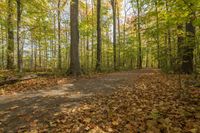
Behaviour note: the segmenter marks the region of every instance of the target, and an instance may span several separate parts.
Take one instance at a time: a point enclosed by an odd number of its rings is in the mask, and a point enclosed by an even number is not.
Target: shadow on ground
[[[129,85],[128,80],[137,77],[137,73],[133,72],[122,72],[120,73],[115,73],[104,76],[91,79],[83,79],[73,82],[69,84],[63,84],[43,90],[33,91],[29,91],[21,93],[18,93],[14,95],[0,96],[0,131],[5,132],[16,132],[21,128],[29,126],[32,122],[36,121],[40,123],[44,123],[49,121],[53,118],[51,117],[64,109],[71,109],[80,105],[82,100],[83,101],[92,96],[99,95],[108,95],[115,91],[114,90],[123,86]]]

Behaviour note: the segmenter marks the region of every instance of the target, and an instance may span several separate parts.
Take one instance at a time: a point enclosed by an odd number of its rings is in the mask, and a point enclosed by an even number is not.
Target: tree
[[[101,49],[102,45],[101,32],[101,0],[97,0],[97,58],[96,69],[97,71],[101,71]]]
[[[116,0],[111,0],[112,9],[113,13],[113,56],[114,66],[114,70],[118,69],[117,68],[117,64],[116,53]]]
[[[91,59],[92,57],[91,62],[91,67],[93,68],[95,64],[94,63],[94,33],[95,33],[93,29],[92,31],[91,43],[92,47],[92,53],[91,57],[92,55]],[[94,0],[91,0],[92,10],[92,21],[91,19],[92,23],[91,21],[92,24],[91,24],[93,28],[95,24],[94,21]],[[95,30],[96,30],[96,29],[95,28]]]
[[[61,59],[62,61],[61,56],[61,17],[60,13],[61,15],[60,6],[61,1],[59,0],[58,1],[58,8],[57,13],[58,21],[57,19],[58,23],[58,70],[61,70],[62,68],[62,64],[60,63],[62,63]]]
[[[121,33],[120,20],[120,4],[119,3],[121,2],[117,1],[116,5],[117,3],[117,8],[116,6],[117,10],[117,16],[118,30],[118,64],[119,68],[121,64],[121,58],[120,60],[121,56],[120,53],[121,55]]]
[[[14,31],[13,26],[13,0],[8,0],[7,2],[8,6],[7,13],[8,11],[7,26],[8,39],[7,52],[7,69],[13,69],[14,67],[14,33],[13,29]]]
[[[70,63],[69,74],[71,74],[75,76],[77,76],[81,74],[81,70],[79,56],[79,28],[78,30],[79,25],[78,14],[79,14],[78,9],[79,5],[78,7],[79,0],[71,0],[70,5],[70,18],[71,34],[71,39],[70,56]]]
[[[172,55],[171,40],[171,33],[170,26],[168,18],[169,19],[168,17],[166,21],[168,22],[166,22],[167,28],[167,42],[166,40],[168,47],[167,45],[168,49],[167,47],[168,51],[167,49],[168,54],[169,58],[168,56],[169,63],[169,67],[171,70],[172,66]],[[169,5],[168,1],[170,0],[166,0],[165,7],[166,5],[166,13],[168,16],[169,10]]]
[[[182,65],[182,69],[183,73],[192,74],[194,69],[193,66],[193,59],[194,55],[193,55],[195,44],[195,28],[193,24],[195,14],[193,11],[189,16],[189,22],[186,23],[186,45],[183,46],[183,50]]]
[[[4,36],[4,32],[2,24],[1,27],[1,68],[4,69],[4,59],[5,61],[4,56],[4,39],[5,41]]]
[[[177,27],[178,34],[177,39],[177,47],[178,51],[177,49],[178,64],[179,67],[178,70],[180,73],[182,71],[180,66],[182,63],[182,59],[183,55],[182,57],[183,53],[182,48],[184,45],[184,41],[183,28],[183,24],[178,24]]]
[[[177,59],[183,73],[191,73],[199,70],[199,53],[200,49],[199,42],[200,26],[198,9],[200,2],[195,0],[175,0],[177,1],[169,0],[164,1],[158,0],[86,0],[78,1],[78,5],[75,0],[71,1],[62,0],[52,1],[42,1],[6,0],[0,1],[0,46],[0,68],[14,69],[15,63],[18,71],[59,71],[64,67],[73,75],[79,75],[84,67],[88,72],[95,70],[100,72],[104,70],[108,70],[131,69],[136,68],[141,69],[143,66],[159,68],[167,72],[172,71],[176,72],[177,68]]]
[[[141,37],[141,33],[140,22],[141,24],[140,19],[140,15],[141,5],[139,0],[135,1],[137,2],[137,28],[138,42],[138,50],[137,65],[138,69],[141,69],[142,67],[142,51],[141,44],[142,46]]]
[[[155,1],[156,15],[156,29],[157,29],[156,33],[156,37],[157,49],[157,53],[158,67],[158,68],[162,67],[159,65],[161,65],[160,56],[160,37],[159,24],[159,19],[158,6],[158,1],[157,0]]]
[[[21,16],[22,12],[21,5],[21,0],[17,0],[17,58],[18,56],[17,60],[18,58],[17,63],[17,67],[19,72],[22,72],[22,62],[23,64],[22,60],[23,62],[22,57],[22,53],[21,55],[22,51],[20,49],[20,39],[21,41],[20,37],[21,23]]]
[[[88,9],[88,0],[86,0],[86,22],[87,28],[86,35],[87,33],[86,40],[86,46],[87,54],[86,52],[87,59],[87,63],[86,66],[88,70],[89,68],[90,61],[89,54],[89,20],[88,16],[89,18]]]

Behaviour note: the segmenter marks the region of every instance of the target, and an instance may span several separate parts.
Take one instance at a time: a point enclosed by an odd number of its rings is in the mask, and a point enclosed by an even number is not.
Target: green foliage
[[[42,66],[42,70],[49,69],[56,70],[58,59],[58,35],[57,10],[61,11],[61,48],[63,69],[67,69],[69,66],[70,40],[70,27],[69,22],[70,18],[69,9],[69,1],[61,0],[61,5],[58,10],[57,1],[49,0],[39,0],[35,1],[29,0],[21,0],[21,5],[22,9],[21,16],[21,34],[20,32],[21,43],[23,47],[23,51],[24,69],[29,69],[34,70],[34,68],[38,69]],[[177,36],[181,35],[185,36],[185,30],[177,30],[177,25],[183,25],[191,20],[191,12],[196,12],[196,13],[193,23],[196,27],[200,27],[200,15],[198,11],[200,6],[200,2],[196,0],[165,0],[167,1],[159,0],[139,0],[140,16],[141,21],[140,25],[141,29],[142,57],[143,63],[143,67],[157,67],[158,60],[161,60],[161,69],[168,70],[172,69],[170,65],[169,60],[177,58]],[[135,68],[137,65],[138,47],[137,20],[137,1],[135,0],[126,1],[122,0],[117,0],[117,9],[119,9],[119,14],[116,15],[120,22],[117,26],[117,60],[118,68]],[[80,45],[79,51],[81,58],[81,64],[87,71],[94,70],[96,62],[96,45],[97,41],[96,24],[96,0],[89,1],[81,0],[79,3],[79,17]],[[112,27],[112,10],[110,1],[102,1],[101,15],[102,37],[102,68],[112,68],[113,64]],[[0,25],[1,29],[0,44],[0,56],[1,62],[5,62],[1,67],[6,66],[6,55],[1,54],[5,54],[7,41],[6,39],[7,29],[7,11],[8,9],[6,0],[2,0],[0,3]],[[16,1],[13,0],[14,7],[13,12],[14,34],[16,34],[16,24],[17,18],[16,5]],[[195,48],[195,59],[199,54],[199,42]],[[196,33],[197,39],[199,39],[199,28],[197,28]],[[158,26],[156,18],[158,14]],[[157,46],[159,38],[159,50]],[[158,50],[161,52],[158,58]],[[86,67],[89,61],[89,67]],[[199,62],[199,58],[197,59],[196,62]]]

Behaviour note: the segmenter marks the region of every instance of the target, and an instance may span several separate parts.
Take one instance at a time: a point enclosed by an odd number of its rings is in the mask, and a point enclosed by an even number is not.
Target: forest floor
[[[108,74],[104,74],[88,78],[83,77],[78,79],[66,78],[42,78],[25,81],[11,85],[3,86],[2,93],[0,93],[0,132],[53,132],[51,133],[60,132],[73,132],[77,133],[86,132],[92,133],[117,132],[131,133],[142,132],[154,133],[165,132],[171,133],[178,132],[187,132],[196,133],[200,132],[200,88],[194,87],[192,83],[184,84],[188,76],[181,76],[182,83],[180,88],[180,84],[178,75],[168,75],[164,74],[158,70],[152,69],[145,69],[141,70],[136,70],[132,72],[119,72]]]

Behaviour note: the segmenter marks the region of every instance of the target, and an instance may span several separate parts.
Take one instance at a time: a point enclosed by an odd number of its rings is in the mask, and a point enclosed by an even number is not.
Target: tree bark
[[[42,65],[42,50],[41,46],[42,48],[41,43],[41,37],[39,40],[39,44],[38,42],[39,46],[39,68],[41,71]],[[41,35],[41,34],[40,33],[40,35]]]
[[[137,25],[138,39],[138,55],[137,64],[137,68],[140,69],[142,68],[142,51],[141,44],[142,46],[141,39],[141,31],[140,22],[141,24],[140,19],[140,14],[141,6],[139,2],[139,0],[137,0],[137,12],[138,10],[137,15]]]
[[[21,0],[17,0],[17,60],[18,58],[17,63],[17,67],[19,72],[22,72],[22,64],[23,62],[21,54],[22,52],[20,49],[20,39],[21,41],[20,37],[21,23],[21,12],[22,14],[21,5]]]
[[[31,41],[31,52],[30,65],[30,70],[33,70],[33,66],[34,58],[34,45],[32,39],[31,39],[30,43]]]
[[[97,0],[97,60],[96,67],[96,71],[101,71],[101,59],[102,61],[101,54],[102,41],[101,36],[101,0]]]
[[[120,56],[121,52],[121,36],[120,23],[120,8],[119,10],[120,6],[119,8],[119,2],[117,2],[117,12],[118,26],[118,67],[120,67],[121,63],[121,54]]]
[[[3,70],[4,68],[4,35],[3,26],[1,24],[1,46],[2,44],[1,49],[2,47],[1,52],[1,66]]]
[[[89,44],[89,28],[88,30],[89,24],[88,11],[88,0],[86,0],[86,12],[87,26],[87,30],[86,43],[86,51],[87,49],[86,54],[87,58],[86,56],[87,59],[86,64],[87,69],[91,68],[90,67],[89,64],[90,66],[90,60],[89,55],[90,57]]]
[[[190,15],[190,20],[187,24],[186,22],[186,45],[184,45],[183,50],[182,66],[182,69],[183,73],[190,74],[192,74],[194,70],[193,61],[193,56],[195,55],[193,55],[195,44],[195,28],[193,24],[195,14],[193,11]]]
[[[7,52],[7,69],[14,69],[14,38],[13,23],[13,4],[12,0],[8,0],[8,11],[7,26],[8,39]]]
[[[116,56],[116,1],[114,0],[111,1],[112,6],[113,16],[113,56],[114,66],[114,70],[118,69],[117,68],[117,64],[116,59],[117,61]]]
[[[160,35],[159,28],[159,19],[158,6],[158,1],[155,2],[156,12],[156,29],[157,29],[156,33],[156,37],[157,49],[157,53],[158,67],[159,69],[161,66],[160,53],[160,37],[159,33]]]
[[[38,49],[36,44],[35,43],[34,54],[34,71],[37,71],[37,54],[38,50],[36,49]]]
[[[79,5],[77,4],[79,4],[79,0],[71,0],[70,5],[70,16],[71,38],[70,56],[70,63],[69,74],[76,76],[80,75],[81,73],[80,61],[79,56],[79,28],[78,30],[79,26],[79,21],[78,17],[79,13],[78,9]]]
[[[60,0],[58,0],[58,8],[57,13],[58,17],[57,15],[58,19],[57,17],[58,21],[57,19],[58,23],[58,70],[61,70],[62,68],[62,63],[61,65],[62,61],[61,57],[62,59],[61,54],[61,17],[60,13],[61,15],[60,6]]]
[[[93,69],[94,67],[94,33],[92,29],[92,39],[91,37],[92,40],[91,41],[92,45],[91,43],[92,47],[92,58],[91,65]],[[92,8],[92,27],[94,27],[94,2],[95,1],[91,0]]]
[[[178,32],[177,47],[178,51],[177,49],[177,53],[178,63],[177,61],[178,65],[177,63],[178,67],[178,71],[181,72],[182,71],[180,65],[181,67],[183,55],[183,49],[182,51],[184,44],[184,37],[182,33],[183,33],[183,25],[181,24],[180,23],[177,27]]]
[[[172,69],[172,64],[173,66],[172,61],[172,55],[171,40],[171,32],[170,27],[168,19],[166,23],[167,27],[167,38],[168,50],[167,51],[169,52],[167,52],[169,64],[169,68]],[[168,15],[169,9],[168,0],[166,0],[166,11]]]
[[[66,34],[66,49],[65,53],[66,59],[66,65],[68,68],[69,64],[69,57],[68,46],[68,42],[69,38],[68,35],[69,37],[68,29],[68,25],[67,27],[68,23],[68,21],[65,26],[66,31],[65,36]]]

